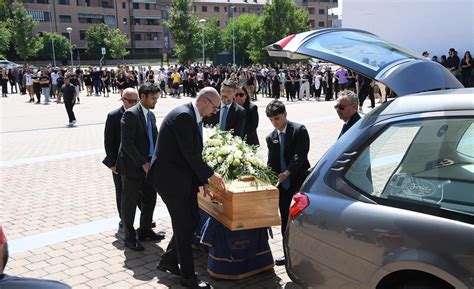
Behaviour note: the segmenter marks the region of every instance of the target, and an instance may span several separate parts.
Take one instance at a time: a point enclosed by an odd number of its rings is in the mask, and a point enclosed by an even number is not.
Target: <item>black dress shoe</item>
[[[209,283],[206,282],[194,277],[195,278],[182,278],[180,282],[181,285],[188,288],[200,289],[203,288],[212,288]]]
[[[139,242],[140,241],[159,241],[164,239],[165,237],[165,233],[163,232],[155,233],[154,231],[150,230],[146,232],[137,232]]]
[[[159,262],[156,266],[156,270],[157,269],[164,272],[173,274],[178,276],[182,275],[181,274],[179,267],[177,265],[175,266]]]
[[[284,256],[282,257],[280,257],[275,260],[275,265],[280,266],[282,266],[286,264],[286,260]]]
[[[126,241],[125,243],[125,247],[132,249],[130,250],[139,251],[143,251],[145,249],[141,244],[139,241]]]

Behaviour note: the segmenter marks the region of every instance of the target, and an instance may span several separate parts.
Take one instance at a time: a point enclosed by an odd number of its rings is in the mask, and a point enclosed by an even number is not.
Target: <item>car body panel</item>
[[[472,288],[474,284],[474,225],[418,212],[378,204],[371,199],[361,194],[347,184],[342,175],[344,170],[334,170],[345,166],[345,157],[351,161],[361,153],[361,148],[386,127],[394,122],[445,117],[461,117],[473,118],[474,108],[465,104],[470,102],[468,97],[470,90],[464,89],[452,97],[461,97],[462,101],[453,100],[448,106],[450,111],[437,110],[437,105],[432,103],[428,105],[435,112],[423,111],[419,104],[409,107],[413,101],[432,96],[428,93],[405,97],[397,98],[378,108],[371,114],[372,118],[368,125],[365,118],[359,121],[336,142],[321,159],[303,185],[301,191],[307,192],[310,204],[299,216],[289,222],[285,244],[288,260],[287,270],[289,275],[295,282],[304,286],[318,288],[338,288],[343,285],[347,288],[374,288],[383,277],[398,270],[418,270],[435,275],[458,288]],[[432,101],[440,101],[441,93],[436,92]],[[398,111],[390,106],[400,106]]]
[[[351,29],[322,29],[302,33],[289,36],[265,48],[271,56],[287,57],[293,59],[302,59],[312,57],[330,62],[350,69],[365,76],[385,84],[399,96],[438,89],[452,89],[463,88],[462,84],[445,68],[438,63],[426,60],[415,53],[399,47],[394,44],[380,39],[376,36],[366,31]]]

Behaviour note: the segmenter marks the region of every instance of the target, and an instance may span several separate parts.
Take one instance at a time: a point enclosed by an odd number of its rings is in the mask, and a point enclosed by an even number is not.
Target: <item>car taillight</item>
[[[299,215],[309,204],[309,200],[307,196],[306,196],[303,191],[298,193],[294,194],[291,205],[290,206],[290,216],[292,219]]]

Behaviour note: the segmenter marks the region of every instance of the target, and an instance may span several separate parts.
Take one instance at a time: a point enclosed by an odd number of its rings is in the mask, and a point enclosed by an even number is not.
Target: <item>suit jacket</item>
[[[242,138],[244,137],[245,130],[246,110],[235,102],[230,105],[227,117],[225,130],[228,131],[233,129],[233,135],[238,136]],[[210,125],[215,125],[219,124],[220,120],[220,115],[222,112],[222,108],[219,112],[211,116],[208,120],[204,121],[205,124]]]
[[[117,171],[125,176],[137,178],[138,177],[144,177],[145,173],[142,167],[145,163],[149,161],[149,157],[150,143],[148,137],[148,133],[145,116],[143,114],[143,110],[139,103],[124,112],[121,121],[121,142],[117,162]],[[156,125],[156,119],[153,113],[151,114],[152,120],[153,143],[155,143],[158,133]]]
[[[308,174],[308,170],[310,166],[308,159],[308,155],[310,143],[309,135],[304,125],[303,125],[288,121],[285,138],[285,146],[284,155],[287,166],[287,170],[291,173],[289,177],[291,186],[288,191],[293,192],[299,189],[306,178]],[[276,129],[266,137],[266,139],[268,150],[268,166],[276,173],[281,173],[280,158],[280,148],[279,133]]]
[[[178,107],[172,110],[164,119],[161,125],[154,155],[152,161],[151,168],[148,174],[147,179],[155,188],[161,196],[165,196],[169,198],[178,198],[183,195],[192,191],[197,191],[199,185],[207,183],[208,178],[213,175],[213,170],[203,161],[202,157],[203,141],[199,131],[193,106],[189,103]]]
[[[351,127],[361,118],[359,114],[356,111],[356,113],[352,115],[352,116],[347,123],[344,124],[341,131],[339,137],[338,135],[338,139]]]
[[[104,137],[104,145],[106,153],[106,156],[103,161],[103,164],[110,168],[116,165],[119,150],[121,139],[121,120],[122,116],[126,109],[122,106],[112,111],[107,115],[107,119],[105,124]]]
[[[246,143],[250,145],[259,145],[259,142],[257,133],[257,129],[259,122],[258,108],[255,104],[251,103],[250,104],[249,109],[246,110],[246,114],[245,129],[244,137],[246,137]]]

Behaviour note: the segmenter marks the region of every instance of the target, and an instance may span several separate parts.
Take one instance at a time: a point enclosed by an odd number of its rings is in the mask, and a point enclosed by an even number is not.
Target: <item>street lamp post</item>
[[[54,37],[52,27],[52,20],[51,6],[48,6],[49,16],[50,14],[50,18],[49,25],[50,23],[51,40],[52,50],[53,62],[53,66],[56,67],[55,49],[54,44]]]
[[[202,55],[204,67],[206,65],[205,60],[205,47],[204,30],[204,26],[206,22],[206,20],[204,19],[200,19],[199,22],[200,26],[201,24],[202,30]]]
[[[70,52],[71,62],[71,66],[73,66],[73,59],[72,44],[72,39],[71,35],[72,29],[71,27],[67,27],[66,29],[69,34],[70,46]]]
[[[233,54],[233,65],[235,65],[235,27],[234,18],[235,6],[231,6],[232,12],[232,38]]]

